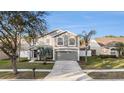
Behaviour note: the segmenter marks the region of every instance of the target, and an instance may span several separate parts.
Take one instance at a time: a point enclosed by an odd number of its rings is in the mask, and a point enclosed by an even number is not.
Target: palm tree
[[[81,42],[84,42],[85,46],[85,61],[87,64],[87,52],[90,40],[92,36],[96,34],[96,31],[95,30],[91,30],[91,31],[87,33],[86,31],[83,31],[81,35],[79,35],[81,38]]]

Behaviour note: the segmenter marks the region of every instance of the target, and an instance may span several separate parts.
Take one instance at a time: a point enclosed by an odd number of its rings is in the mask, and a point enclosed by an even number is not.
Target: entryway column
[[[78,48],[78,62],[80,59],[80,50]]]
[[[78,44],[78,61],[80,61],[80,38],[78,36],[77,40]]]
[[[53,49],[53,60],[55,60],[55,49]]]

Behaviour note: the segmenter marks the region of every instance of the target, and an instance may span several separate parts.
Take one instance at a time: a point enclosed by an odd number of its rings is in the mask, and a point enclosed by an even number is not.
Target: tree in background
[[[87,33],[86,31],[83,31],[81,35],[79,35],[81,38],[81,42],[84,42],[85,48],[85,61],[87,64],[87,54],[89,43],[91,39],[92,36],[96,34],[96,31],[95,30],[91,30],[91,31]]]
[[[123,35],[119,36],[111,35],[107,35],[103,37],[114,38],[119,38],[119,37],[123,38],[124,36]]]
[[[122,54],[124,51],[124,43],[120,42],[116,42],[115,45],[116,48],[118,52],[120,58],[123,54]]]
[[[16,74],[18,73],[16,63],[17,63],[18,53],[18,48],[20,47],[19,43],[19,39],[18,39],[20,35],[24,35],[28,36],[28,31],[32,32],[32,30],[34,30],[36,34],[37,32],[42,33],[44,28],[45,29],[46,29],[46,25],[45,21],[42,17],[44,14],[44,12],[35,12],[29,11],[31,12],[24,11],[26,12],[20,11],[22,12],[18,11],[1,11],[0,14],[0,49],[11,59],[13,71],[15,75]],[[42,24],[43,29],[40,30],[41,26]]]

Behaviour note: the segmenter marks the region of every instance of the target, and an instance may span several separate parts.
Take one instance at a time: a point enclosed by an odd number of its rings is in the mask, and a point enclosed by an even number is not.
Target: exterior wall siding
[[[26,51],[22,50],[24,51],[20,51],[20,57],[25,57],[29,59],[30,55],[29,56],[30,52],[31,51]]]
[[[85,56],[85,50],[80,50],[79,56]],[[93,56],[91,54],[91,50],[88,50],[87,52],[87,56]]]
[[[67,33],[60,36],[56,37],[55,38],[55,43],[56,41],[55,46],[58,47],[63,47],[63,46],[61,46],[57,45],[57,41],[58,37],[62,37],[64,39],[64,47],[74,47],[78,47],[78,40],[77,36],[74,36],[70,34]],[[71,38],[71,37],[75,38],[75,41],[76,45],[74,46],[70,46],[69,43],[69,38]]]

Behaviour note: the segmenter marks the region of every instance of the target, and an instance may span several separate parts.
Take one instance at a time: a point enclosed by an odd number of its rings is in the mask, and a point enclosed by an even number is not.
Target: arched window
[[[72,46],[76,45],[76,41],[75,38],[70,38],[69,41],[69,45],[73,45]]]

